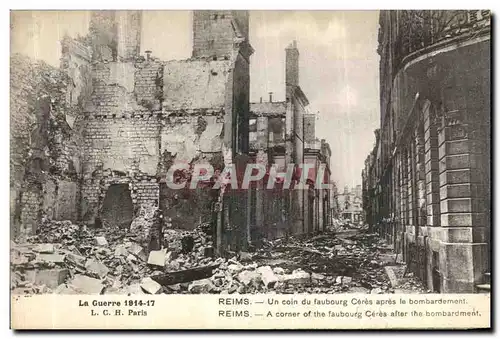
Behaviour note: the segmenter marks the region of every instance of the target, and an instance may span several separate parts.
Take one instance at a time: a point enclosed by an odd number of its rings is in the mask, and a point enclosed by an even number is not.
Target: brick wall
[[[90,25],[90,33],[92,41],[94,60],[103,61],[129,61],[134,59],[139,56],[141,39],[141,11],[92,11]]]
[[[136,116],[123,116],[112,118],[108,116],[99,118],[88,117],[85,124],[84,163],[83,176],[91,176],[96,169],[109,169],[127,173],[131,172],[134,173],[143,172],[152,175],[156,174],[157,167],[159,160],[158,156],[159,132],[160,123],[157,114],[139,114]]]
[[[136,98],[139,104],[151,110],[159,110],[161,107],[161,102],[163,91],[163,64],[155,60],[149,61],[139,62],[135,64],[136,69],[135,76],[135,92]]]
[[[123,61],[128,60],[133,60],[139,56],[141,43],[142,15],[141,11],[116,11],[115,21],[117,25],[118,55],[119,60]]]

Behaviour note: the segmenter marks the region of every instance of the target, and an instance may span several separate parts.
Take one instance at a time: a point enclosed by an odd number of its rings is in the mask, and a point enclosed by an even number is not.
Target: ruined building
[[[36,80],[30,93],[25,93],[21,75],[13,74],[11,81],[15,103],[21,101],[21,96],[30,96],[24,107],[13,107],[12,141],[14,150],[13,165],[13,223],[20,232],[33,232],[36,224],[44,214],[52,217],[79,220],[91,225],[98,223],[130,224],[135,208],[145,203],[159,203],[171,218],[174,227],[187,228],[211,218],[209,192],[201,190],[193,192],[170,192],[165,184],[167,170],[176,162],[194,163],[207,162],[217,169],[224,168],[224,153],[229,160],[248,149],[249,59],[252,49],[248,41],[248,14],[244,12],[222,11],[203,11],[194,13],[193,59],[177,61],[159,61],[148,52],[146,57],[140,55],[141,12],[136,11],[98,11],[92,13],[89,35],[77,40],[64,38],[60,74],[53,79],[65,77],[69,80],[53,92],[41,99],[36,90],[47,85]],[[30,229],[21,230],[19,225],[32,225]],[[12,70],[23,72],[13,64]]]
[[[367,159],[363,173],[367,218],[380,233],[393,243],[397,251],[402,254],[411,271],[421,278],[431,290],[439,292],[471,292],[487,290],[489,285],[491,209],[490,140],[491,116],[490,80],[491,32],[489,11],[403,11],[381,11],[379,36],[381,119],[375,147]]]
[[[329,183],[331,150],[325,140],[317,140],[315,130],[316,115],[309,112],[308,108],[309,102],[299,85],[299,51],[295,40],[285,50],[285,101],[275,101],[269,92],[269,101],[262,101],[250,104],[250,151],[252,155],[267,166],[275,165],[283,173],[287,171],[287,164],[312,164],[314,169],[309,170],[307,176],[308,190],[267,190],[262,187],[258,190],[254,199],[258,211],[263,211],[256,214],[255,225],[266,224],[267,230],[260,230],[265,233],[267,237],[277,237],[287,234],[306,234],[324,230],[331,220],[330,195],[330,189],[325,189],[317,183],[317,171],[323,164],[324,168],[324,177],[321,183],[325,184]],[[302,174],[298,169],[295,180]]]
[[[259,115],[258,124],[264,123],[272,129],[272,140],[257,138],[263,144],[252,151],[249,142],[250,115],[249,92],[249,63],[253,50],[249,42],[249,19],[247,11],[193,11],[193,50],[191,59],[175,61],[159,61],[150,50],[140,55],[142,18],[141,11],[95,11],[91,14],[89,34],[75,39],[63,38],[60,69],[56,69],[44,64],[33,64],[22,58],[12,60],[11,187],[12,229],[15,236],[32,234],[43,219],[70,220],[96,227],[127,227],[134,218],[139,207],[148,204],[156,204],[163,212],[169,227],[177,229],[192,229],[201,224],[211,224],[216,235],[217,251],[243,249],[260,236],[306,233],[323,229],[328,209],[328,192],[294,190],[280,208],[283,216],[293,213],[280,227],[287,229],[282,232],[260,232],[272,223],[258,191],[212,190],[213,178],[197,188],[169,189],[169,181],[180,182],[189,180],[192,166],[209,163],[217,172],[233,164],[240,174],[247,163],[258,161],[292,164],[307,161],[329,164],[330,151],[328,145],[315,139],[313,125],[304,136],[305,108],[308,102],[298,83],[298,51],[294,42],[287,50],[286,102],[270,104],[271,110],[254,106],[254,115]],[[275,113],[275,120],[264,121],[259,114],[261,110],[266,117]],[[187,164],[190,169],[178,169],[170,176],[168,171]],[[306,218],[314,219],[314,225],[303,223]],[[306,207],[309,201],[318,207]]]

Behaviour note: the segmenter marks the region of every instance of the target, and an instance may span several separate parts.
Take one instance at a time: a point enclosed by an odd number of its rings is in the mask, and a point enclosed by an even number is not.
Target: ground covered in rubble
[[[419,282],[409,276],[401,280],[402,286],[389,279],[385,266],[395,267],[396,275],[404,274],[404,266],[397,266],[389,246],[365,229],[349,228],[327,232],[305,239],[289,238],[266,242],[262,248],[252,253],[241,252],[230,258],[214,258],[212,240],[207,225],[197,227],[194,231],[164,230],[164,248],[156,251],[148,251],[143,225],[147,224],[147,216],[142,216],[142,220],[136,219],[129,230],[109,227],[93,229],[66,221],[45,221],[36,236],[11,244],[11,291],[16,294],[40,294],[45,293],[68,294],[170,294],[219,293],[224,294],[241,293],[328,293],[420,293],[424,291]]]

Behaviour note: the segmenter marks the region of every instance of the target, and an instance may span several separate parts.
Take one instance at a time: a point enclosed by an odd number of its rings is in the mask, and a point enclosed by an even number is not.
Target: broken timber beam
[[[179,271],[165,273],[156,275],[150,278],[163,286],[173,285],[173,284],[190,282],[192,281],[204,279],[209,277],[213,275],[213,270],[220,265],[211,265],[200,267]]]

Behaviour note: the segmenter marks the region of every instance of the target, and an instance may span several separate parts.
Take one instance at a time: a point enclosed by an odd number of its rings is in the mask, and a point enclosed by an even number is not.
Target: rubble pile
[[[426,290],[421,281],[415,277],[413,272],[409,272],[406,265],[399,265],[401,266],[391,267],[397,279],[397,283],[394,287],[396,293],[420,293]],[[426,292],[430,292],[428,289]]]
[[[385,272],[384,266],[394,264],[395,256],[389,254],[392,249],[374,234],[352,229],[346,232],[334,233],[328,232],[306,240],[296,238],[280,239],[267,243],[265,247],[254,253],[241,252],[238,256],[228,259],[219,258],[214,262],[220,265],[213,271],[212,276],[185,284],[176,285],[175,293],[219,293],[223,294],[240,293],[281,293],[285,294],[302,293],[370,293],[374,294],[395,293]]]
[[[192,231],[167,229],[163,230],[161,249],[149,250],[143,242],[147,237],[147,229],[152,227],[152,214],[145,210],[140,213],[129,230],[108,228],[92,229],[66,221],[58,222],[45,220],[38,235],[31,238],[27,244],[11,244],[11,284],[14,293],[149,294],[170,293],[181,294],[212,293],[228,294],[237,293],[281,293],[285,294],[302,293],[369,293],[373,294],[396,293],[405,286],[418,294],[422,288],[407,281],[395,291],[383,267],[396,264],[392,249],[375,235],[366,230],[354,229],[338,232],[329,231],[308,239],[302,239],[294,237],[269,241],[259,250],[251,253],[241,252],[229,258],[214,258],[213,242],[210,225],[201,225]]]
[[[69,221],[54,221],[44,218],[38,228],[37,234],[20,242],[11,242],[11,288],[13,293],[22,294],[47,293],[76,294],[119,294],[158,293],[162,290],[161,286],[150,278],[156,274],[181,270],[211,263],[212,259],[203,255],[213,253],[212,246],[211,237],[203,233],[207,226],[201,226],[192,231],[170,230],[163,233],[165,246],[158,250],[148,250],[147,240],[151,240],[152,217],[153,209],[141,211],[129,229],[124,229],[107,227],[96,229],[91,229],[84,225],[76,225]]]

